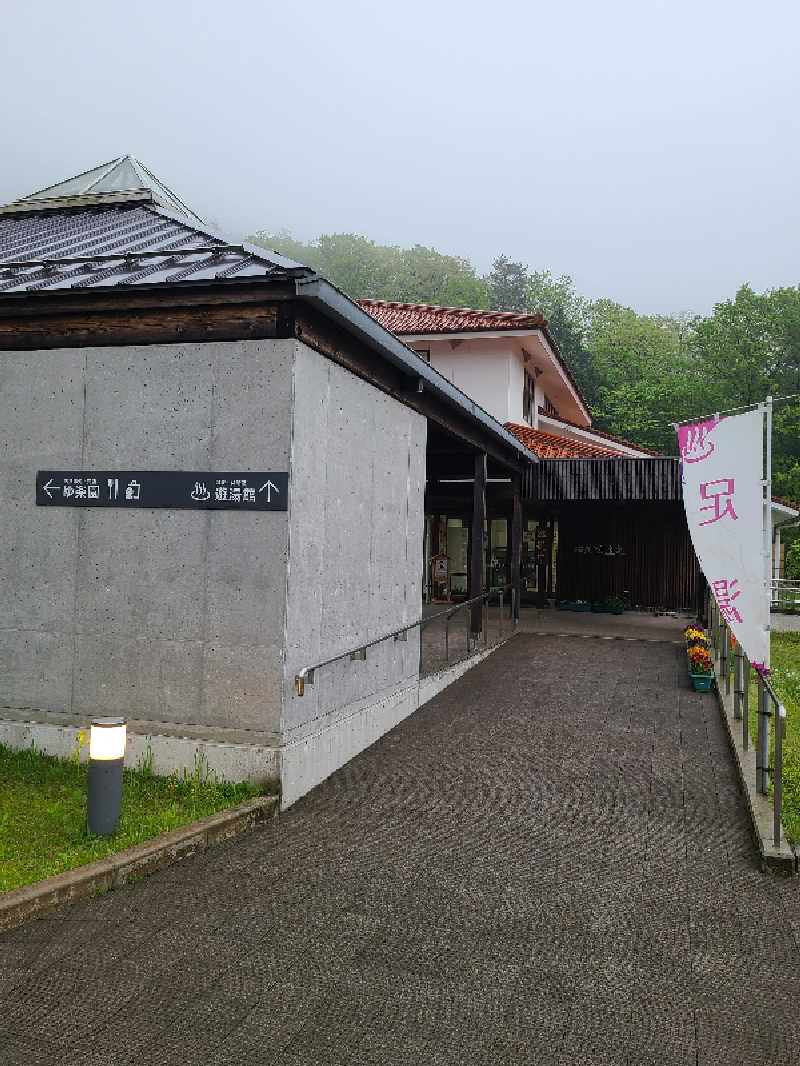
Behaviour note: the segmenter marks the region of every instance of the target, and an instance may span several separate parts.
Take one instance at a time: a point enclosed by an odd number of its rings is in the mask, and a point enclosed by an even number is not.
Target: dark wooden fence
[[[561,600],[601,600],[610,595],[626,596],[632,606],[654,609],[695,609],[697,604],[699,569],[689,535],[682,504],[674,502],[615,501],[574,502],[566,501],[555,506],[554,511],[558,519],[558,545],[556,595]]]
[[[680,467],[678,458],[653,457],[648,458],[570,459],[544,460],[537,465],[529,467],[524,476],[523,498],[532,501],[588,501],[682,501],[682,491]]]

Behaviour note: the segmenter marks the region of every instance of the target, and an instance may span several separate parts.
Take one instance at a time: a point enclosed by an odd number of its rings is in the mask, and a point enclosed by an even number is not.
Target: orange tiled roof
[[[639,451],[655,457],[664,457],[663,454],[647,447],[628,441],[592,427],[586,427],[557,415],[548,412],[542,406],[538,406],[539,414],[551,419],[558,421],[568,426],[590,432],[594,435]]]
[[[432,334],[476,331],[517,330],[534,330],[546,327],[546,319],[540,314],[478,310],[379,300],[358,300],[358,304],[383,326],[396,334]]]
[[[796,510],[800,509],[800,504],[793,502],[779,496],[772,495],[772,501],[780,504],[791,509]]]
[[[552,459],[626,457],[626,453],[612,447],[589,441],[570,439],[522,425],[508,422],[504,427],[522,443],[542,459]]]

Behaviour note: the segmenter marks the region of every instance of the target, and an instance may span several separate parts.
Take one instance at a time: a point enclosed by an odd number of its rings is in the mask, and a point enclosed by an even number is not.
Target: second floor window
[[[523,417],[532,427],[534,424],[535,402],[535,387],[534,380],[526,373],[524,377],[523,398]]]

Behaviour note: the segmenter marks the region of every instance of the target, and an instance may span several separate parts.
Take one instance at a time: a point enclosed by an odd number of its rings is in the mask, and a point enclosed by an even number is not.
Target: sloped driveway
[[[713,696],[690,693],[678,644],[519,635],[276,821],[254,832],[127,888],[0,936],[0,1062],[11,1064],[317,1064],[690,1064],[785,1063],[794,1057],[800,965],[800,882],[761,874]]]

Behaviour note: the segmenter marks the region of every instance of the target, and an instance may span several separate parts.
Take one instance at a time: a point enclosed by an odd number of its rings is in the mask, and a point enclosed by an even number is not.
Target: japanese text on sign
[[[286,510],[288,506],[288,472],[242,472],[203,473],[168,471],[83,471],[39,471],[36,480],[36,503],[41,506],[135,507],[162,507],[196,509]]]

